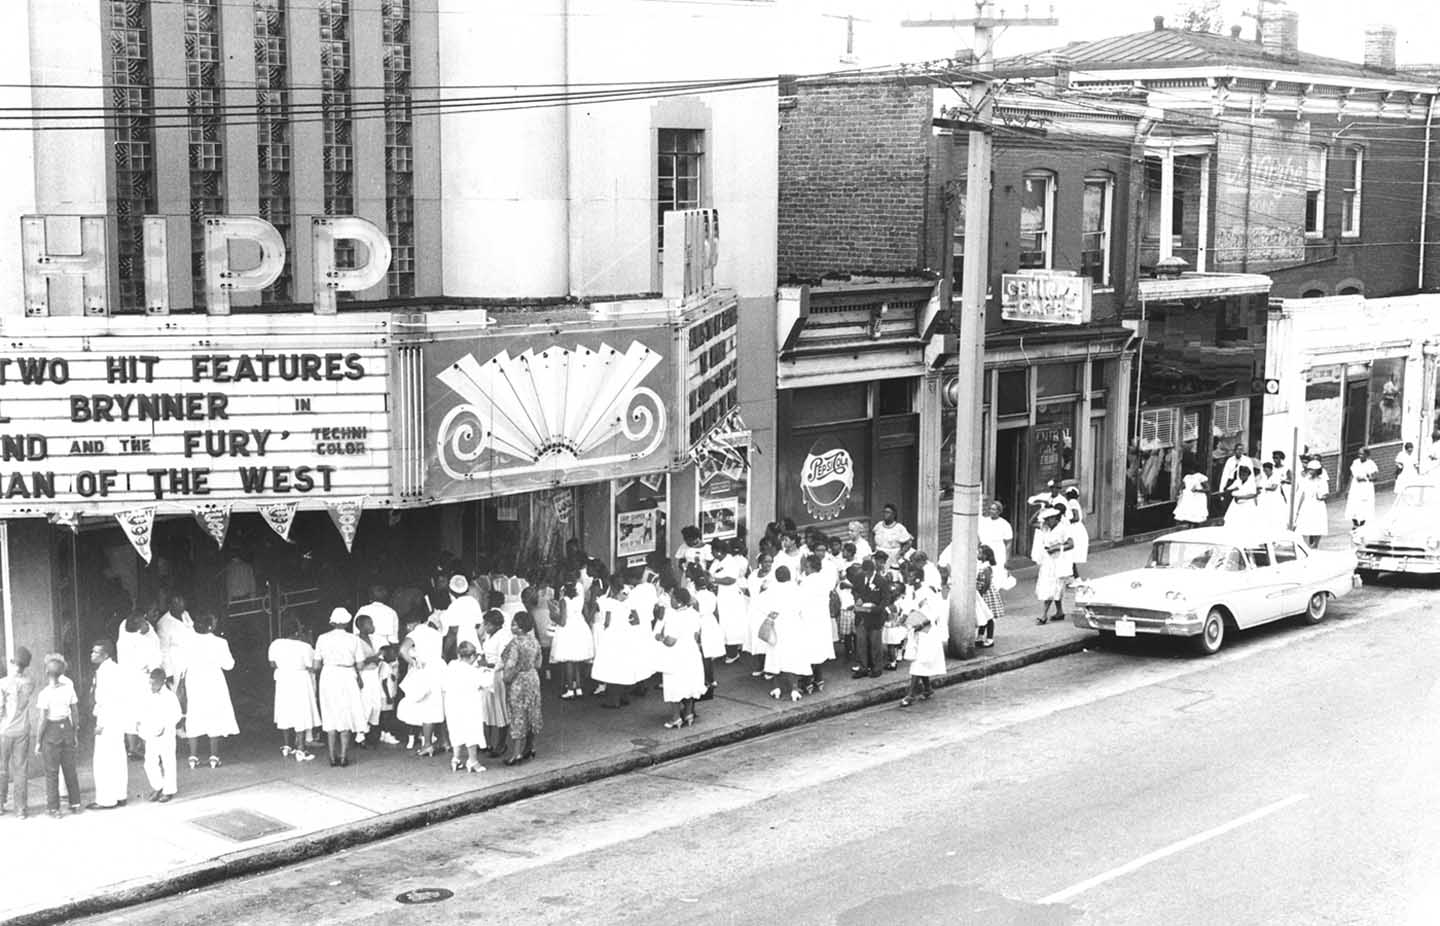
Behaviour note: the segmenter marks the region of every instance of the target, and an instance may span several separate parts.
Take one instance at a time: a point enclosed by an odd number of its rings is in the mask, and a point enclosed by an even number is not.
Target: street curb
[[[721,727],[628,754],[597,759],[527,777],[494,789],[449,797],[345,825],[322,830],[282,842],[224,856],[153,879],[119,885],[83,899],[21,913],[2,921],[13,926],[38,926],[110,912],[208,886],[234,878],[258,874],[530,798],[685,758],[705,751],[901,699],[908,687],[908,676],[831,699],[806,701],[799,707],[778,710],[766,716]],[[934,687],[947,687],[1023,668],[1043,661],[1080,652],[1095,641],[1090,636],[1027,648],[972,664],[960,665],[934,680]]]

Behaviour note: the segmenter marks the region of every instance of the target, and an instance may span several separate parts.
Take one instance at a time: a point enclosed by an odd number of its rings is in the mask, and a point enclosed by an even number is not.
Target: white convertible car
[[[1229,631],[1245,629],[1294,615],[1303,615],[1308,624],[1323,619],[1330,599],[1341,597],[1359,585],[1355,557],[1350,551],[1314,551],[1293,534],[1258,535],[1217,527],[1178,531],[1155,540],[1146,567],[1079,583],[1072,620],[1076,626],[1121,638],[1145,634],[1192,637],[1205,655],[1219,651]]]

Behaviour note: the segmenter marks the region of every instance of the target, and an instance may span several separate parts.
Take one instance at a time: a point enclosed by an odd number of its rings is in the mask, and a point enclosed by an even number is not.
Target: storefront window
[[[1168,502],[1173,499],[1179,460],[1177,433],[1180,423],[1180,416],[1177,408],[1142,410],[1140,421],[1140,435],[1129,462],[1129,479],[1133,481],[1138,507]]]
[[[1406,359],[1402,357],[1375,360],[1372,364],[1369,394],[1370,405],[1368,441],[1371,445],[1399,441],[1401,437],[1403,414],[1403,387]]]
[[[877,414],[882,415],[909,414],[913,409],[913,379],[897,379],[895,380],[883,380],[877,383]]]
[[[795,422],[801,426],[815,423],[866,419],[869,415],[867,404],[867,383],[855,383],[793,390],[792,407]]]
[[[1230,456],[1235,446],[1240,445],[1253,457],[1253,448],[1247,446],[1249,399],[1233,399],[1213,403],[1211,411],[1211,445],[1210,450],[1211,468],[1208,474],[1212,490],[1222,490],[1221,482],[1226,457]]]
[[[998,393],[997,412],[1001,417],[1025,414],[1029,411],[1029,390],[1026,369],[1018,370],[1001,370],[998,375]]]
[[[1047,364],[1036,367],[1036,393],[1038,398],[1065,396],[1077,394],[1080,390],[1080,365],[1073,363]]]
[[[1031,430],[1034,465],[1032,491],[1038,491],[1051,481],[1060,482],[1075,477],[1074,419],[1075,415],[1075,403],[1061,403],[1037,407],[1036,424]]]
[[[1301,444],[1315,454],[1330,454],[1339,452],[1343,411],[1342,386],[1342,367],[1332,365],[1312,367],[1307,373],[1304,425]]]

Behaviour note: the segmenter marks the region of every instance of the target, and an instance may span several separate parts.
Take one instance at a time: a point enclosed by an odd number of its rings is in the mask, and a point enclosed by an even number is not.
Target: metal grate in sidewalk
[[[237,809],[195,818],[188,822],[214,834],[236,842],[249,841],[293,829],[292,825],[257,812],[241,809]]]

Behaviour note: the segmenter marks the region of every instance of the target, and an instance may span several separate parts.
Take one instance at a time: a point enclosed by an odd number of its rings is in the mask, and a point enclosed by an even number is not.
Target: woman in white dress
[[[1181,525],[1198,526],[1209,520],[1208,501],[1208,479],[1203,473],[1193,472],[1183,477],[1183,487],[1180,498],[1177,502],[1173,516],[1175,521]]]
[[[1328,532],[1328,513],[1326,505],[1329,490],[1328,479],[1320,460],[1311,458],[1305,465],[1304,474],[1296,484],[1296,515],[1295,532],[1301,535],[1311,548],[1318,548],[1321,540]]]
[[[1072,576],[1077,579],[1081,577],[1080,567],[1088,562],[1088,551],[1090,540],[1088,529],[1084,521],[1084,514],[1080,501],[1080,494],[1078,488],[1070,487],[1065,492],[1067,516],[1067,528],[1074,545],[1070,552],[1071,572]]]
[[[199,739],[208,738],[210,747],[208,763],[211,768],[220,767],[219,740],[239,733],[225,675],[234,668],[235,662],[227,641],[213,634],[215,619],[207,614],[194,618],[194,634],[188,639],[182,678],[186,695],[185,710],[186,735],[189,741],[189,767],[194,770],[199,764]]]
[[[485,741],[484,704],[487,672],[478,665],[478,650],[468,639],[458,645],[456,658],[447,664],[443,677],[442,688],[447,727],[452,748],[451,771],[484,772],[484,767],[478,760]],[[468,747],[468,761],[461,759]]]
[[[1352,529],[1361,527],[1375,516],[1375,492],[1374,483],[1379,473],[1378,465],[1370,458],[1368,448],[1362,447],[1349,467],[1351,479],[1346,506],[1346,517],[1352,521]]]
[[[1063,597],[1071,572],[1068,553],[1073,544],[1062,521],[1066,512],[1059,507],[1046,507],[1037,514],[1041,526],[1035,531],[1030,558],[1038,565],[1035,597],[1042,602],[1042,611],[1036,622],[1044,625],[1048,620],[1064,622]],[[1053,605],[1054,618],[1048,616]]]
[[[803,688],[808,693],[817,693],[824,689],[823,665],[835,657],[835,644],[831,621],[830,596],[836,585],[836,575],[825,567],[821,553],[812,553],[803,563],[804,573],[799,582],[799,593],[801,612],[806,638],[806,657],[810,666],[808,683]]]
[[[352,617],[346,609],[339,607],[333,609],[329,617],[330,629],[316,640],[316,661],[319,668],[319,700],[322,728],[326,734],[331,767],[349,766],[348,749],[353,734],[368,732],[368,716],[361,692],[361,668],[364,658],[361,642],[347,629]]]
[[[1276,475],[1273,463],[1268,461],[1262,464],[1262,473],[1257,479],[1257,486],[1259,490],[1258,509],[1258,522],[1262,528],[1270,532],[1284,532],[1288,530],[1289,510],[1289,496],[1285,486],[1280,477]]]
[[[479,661],[480,665],[493,670],[490,687],[485,691],[481,706],[482,740],[488,755],[495,759],[504,755],[507,745],[510,721],[506,688],[502,671],[504,652],[513,638],[506,615],[500,609],[491,609],[484,614],[482,621],[482,634]]]
[[[701,645],[702,632],[699,612],[694,608],[690,593],[685,588],[676,588],[670,594],[670,603],[656,629],[654,638],[664,649],[666,655],[661,667],[664,702],[675,705],[673,718],[663,725],[669,730],[695,723],[695,701],[707,692]]]
[[[699,615],[701,634],[701,644],[706,691],[701,700],[712,700],[716,689],[715,664],[726,655],[723,630],[718,614],[718,597],[714,589],[710,573],[699,566],[692,566],[689,577],[689,582],[693,606]]]
[[[739,660],[741,651],[747,641],[748,631],[748,617],[744,583],[748,565],[741,543],[737,540],[733,545],[717,539],[711,544],[717,555],[710,568],[710,574],[715,585],[718,612],[726,650],[725,663],[732,664]]]
[[[403,696],[397,706],[397,718],[401,723],[420,728],[417,756],[430,757],[437,754],[436,728],[444,723],[442,684],[443,656],[443,636],[438,628],[443,618],[443,611],[432,612],[429,621],[416,625],[401,643],[400,654],[407,666],[400,688]]]
[[[315,758],[303,748],[308,734],[321,723],[315,687],[315,656],[313,648],[304,638],[304,629],[298,620],[290,619],[286,626],[286,636],[272,642],[268,650],[268,660],[272,669],[275,689],[273,719],[283,738],[281,757],[294,757],[297,762],[305,762]]]
[[[553,627],[549,660],[559,666],[561,671],[561,699],[568,700],[583,697],[581,682],[581,666],[595,659],[595,638],[585,613],[585,595],[578,575],[573,574],[567,577],[560,596],[558,626]]]
[[[1235,479],[1231,482],[1231,500],[1225,515],[1225,526],[1239,530],[1252,531],[1259,529],[1259,511],[1258,507],[1259,489],[1252,470],[1248,465],[1242,465],[1237,468]]]
[[[634,687],[634,695],[643,696],[647,689],[649,680],[660,670],[666,658],[665,649],[654,637],[657,622],[657,606],[661,603],[660,588],[641,570],[637,568],[629,571],[626,577],[626,603],[628,608],[639,621],[635,626],[643,629],[643,633],[636,633],[632,645],[632,657],[639,680]]]
[[[768,617],[772,618],[775,641],[765,656],[764,674],[777,679],[777,684],[770,690],[770,696],[777,700],[782,699],[783,689],[788,687],[790,700],[799,701],[802,696],[798,682],[799,678],[809,675],[812,670],[811,658],[813,654],[812,637],[806,626],[799,585],[793,581],[787,566],[779,566],[774,569],[773,582],[761,598]]]
[[[763,600],[769,588],[773,583],[773,558],[770,553],[761,551],[756,566],[747,577],[745,582],[747,601],[747,632],[744,652],[751,654],[754,660],[751,675],[757,678],[764,675],[764,662],[771,646],[759,636],[759,631],[769,613]]]

